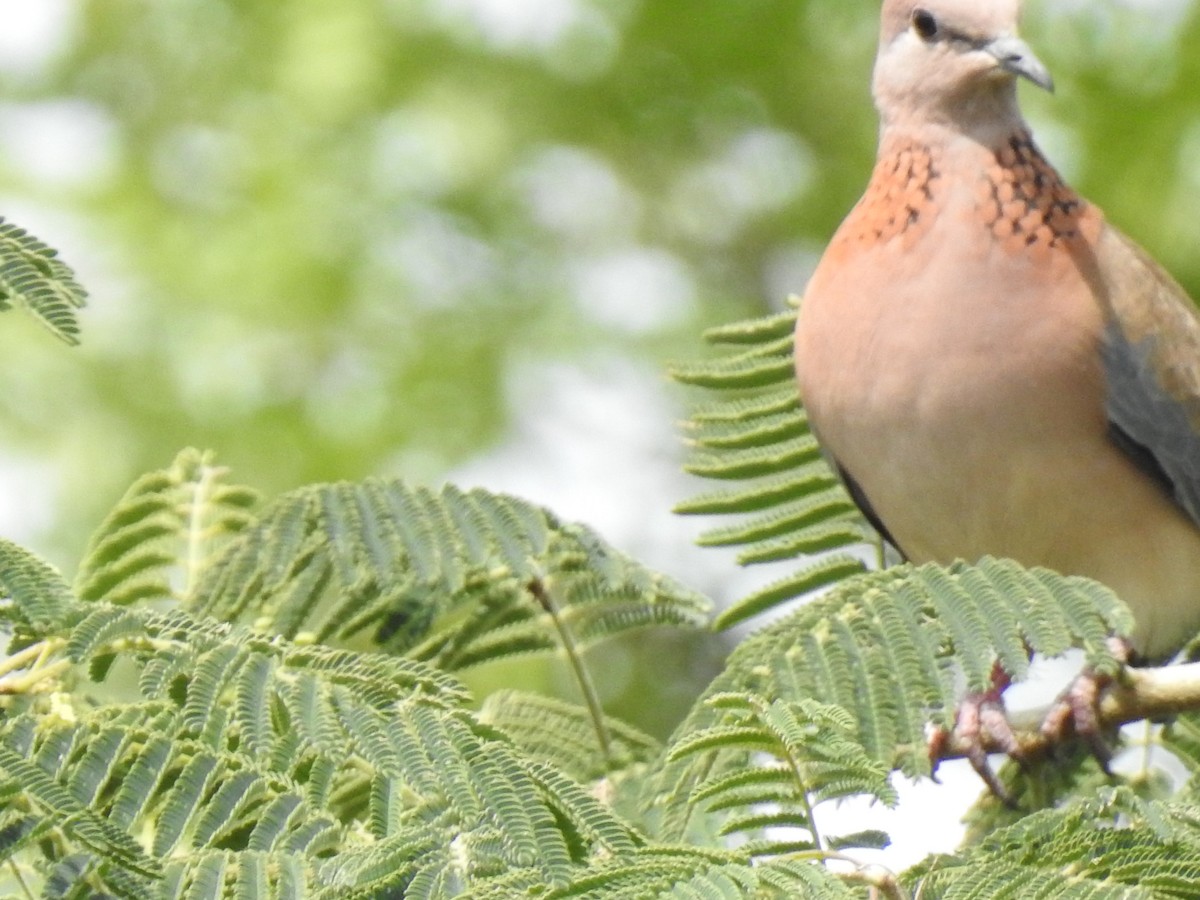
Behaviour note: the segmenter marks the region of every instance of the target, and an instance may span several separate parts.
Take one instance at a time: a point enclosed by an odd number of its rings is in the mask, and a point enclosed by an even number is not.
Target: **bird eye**
[[[926,10],[921,8],[918,8],[913,11],[911,18],[912,26],[917,35],[924,40],[930,40],[937,36],[938,30],[938,23],[934,16]]]

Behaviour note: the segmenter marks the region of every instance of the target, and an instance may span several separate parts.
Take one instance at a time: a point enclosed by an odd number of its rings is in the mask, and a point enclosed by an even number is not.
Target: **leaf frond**
[[[1192,810],[1173,803],[1143,801],[1126,788],[1103,788],[1089,798],[1077,800],[1062,808],[1031,813],[1010,827],[999,829],[966,853],[929,860],[908,874],[907,880],[931,896],[1005,898],[1037,896],[1104,898],[1133,898],[1192,897],[1200,880],[1200,826]]]
[[[346,645],[356,642],[410,655],[452,670],[519,654],[552,651],[559,646],[558,632],[538,598],[541,591],[551,591],[578,641],[585,646],[623,631],[664,623],[697,626],[706,624],[707,600],[665,576],[642,567],[582,526],[565,524],[545,510],[515,498],[479,490],[412,488],[397,480],[372,479],[360,484],[317,485],[284,496],[267,508],[254,526],[239,534],[196,591],[194,611],[230,621],[251,620],[259,630],[293,638],[305,634],[318,643]]]
[[[54,335],[67,344],[78,345],[80,331],[76,312],[86,304],[86,293],[76,280],[73,271],[58,256],[58,252],[13,223],[0,218],[0,312],[17,305],[25,309]]]
[[[865,569],[862,563],[847,565],[848,552],[880,551],[880,539],[867,524],[823,458],[798,397],[794,381],[792,336],[796,313],[789,311],[727,326],[705,336],[723,352],[713,359],[673,368],[672,375],[682,383],[708,391],[715,399],[695,412],[684,428],[693,453],[684,467],[693,474],[724,483],[720,490],[708,492],[675,508],[680,514],[740,516],[735,524],[712,528],[699,536],[700,545],[744,547],[737,560],[744,566],[806,556],[805,570],[737,602],[717,620],[717,627],[726,628],[789,602],[809,596]],[[826,563],[827,554],[839,561]]]
[[[125,605],[150,599],[169,599],[188,602],[200,578],[230,538],[251,524],[258,497],[252,489],[223,483],[228,471],[216,465],[212,454],[188,448],[180,452],[167,468],[144,475],[135,481],[92,536],[75,579],[75,589],[80,599]]]
[[[1056,657],[1070,647],[1082,647],[1091,665],[1101,671],[1117,671],[1107,637],[1130,632],[1133,624],[1128,612],[1106,588],[1085,579],[1064,577],[1004,560],[984,559],[976,566],[900,566],[840,581],[831,591],[743,642],[669,745],[658,788],[645,798],[664,815],[667,836],[680,834],[697,811],[686,799],[701,785],[742,769],[765,735],[746,730],[759,727],[722,709],[720,697],[745,695],[760,704],[817,700],[848,712],[854,724],[847,738],[871,760],[914,776],[929,774],[927,728],[951,728],[964,676],[969,690],[986,690],[997,659],[1019,681],[1027,670],[1030,652]],[[769,733],[777,743],[796,736],[779,719]],[[832,768],[828,774],[830,791],[849,787]],[[825,796],[820,774],[810,785],[814,798]],[[835,743],[821,742],[838,759]]]

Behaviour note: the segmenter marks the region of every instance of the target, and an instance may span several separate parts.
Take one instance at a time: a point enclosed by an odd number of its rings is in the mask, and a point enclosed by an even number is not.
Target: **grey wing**
[[[1200,314],[1184,290],[1137,245],[1110,227],[1097,259],[1106,261],[1099,273],[1098,299],[1105,308],[1108,323],[1100,349],[1106,385],[1106,408],[1112,440],[1149,477],[1154,478],[1195,523],[1200,524]]]

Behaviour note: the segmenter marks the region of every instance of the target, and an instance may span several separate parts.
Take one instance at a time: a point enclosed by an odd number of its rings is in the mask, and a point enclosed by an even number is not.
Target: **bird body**
[[[796,328],[796,360],[799,388],[815,432],[859,501],[906,557],[916,562],[973,559],[990,554],[1094,578],[1113,588],[1135,613],[1135,649],[1152,658],[1170,654],[1200,629],[1200,322],[1184,291],[1140,249],[1106,222],[1101,212],[1073,192],[1038,151],[1017,108],[1015,80],[1022,75],[1049,87],[1049,75],[1015,35],[1017,4],[958,0],[887,1],[874,83],[882,124],[877,163],[866,191],[835,235],[806,289]]]

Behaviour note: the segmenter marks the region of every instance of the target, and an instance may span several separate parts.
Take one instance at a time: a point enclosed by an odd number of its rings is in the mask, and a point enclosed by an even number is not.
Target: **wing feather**
[[[1105,229],[1095,257],[1099,266],[1097,296],[1104,308],[1107,324],[1101,348],[1106,384],[1106,409],[1115,442],[1146,473],[1168,487],[1173,498],[1195,523],[1200,524],[1200,313],[1183,288],[1139,246],[1111,227]]]

